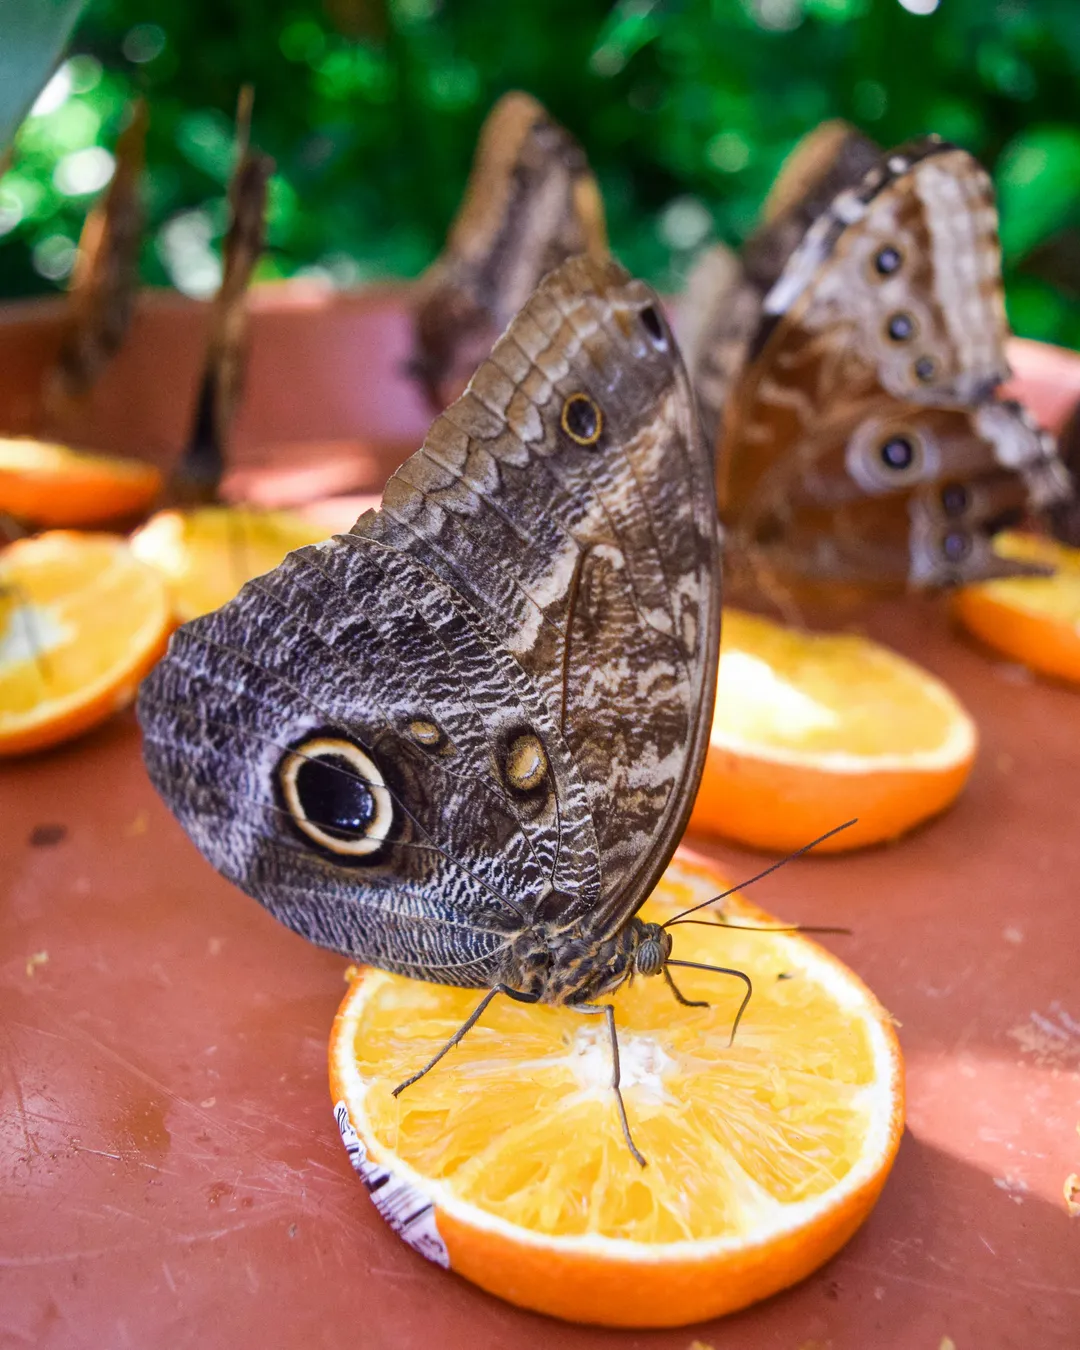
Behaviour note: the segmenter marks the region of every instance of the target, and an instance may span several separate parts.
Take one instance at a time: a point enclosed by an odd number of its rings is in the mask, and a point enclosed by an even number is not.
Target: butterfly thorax
[[[634,917],[608,937],[599,941],[592,935],[578,928],[557,930],[535,927],[523,933],[512,947],[504,982],[523,993],[536,996],[541,1002],[557,1004],[588,1003],[614,990],[636,974],[659,975],[671,950],[671,936],[658,925]]]

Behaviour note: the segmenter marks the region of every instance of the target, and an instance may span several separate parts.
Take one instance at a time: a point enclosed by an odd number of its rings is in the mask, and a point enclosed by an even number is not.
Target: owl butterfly
[[[578,256],[547,276],[456,401],[435,423],[421,448],[389,480],[380,510],[363,515],[349,533],[295,552],[220,609],[181,628],[139,695],[146,761],[155,785],[210,863],[299,934],[362,962],[420,979],[487,990],[456,1042],[499,991],[520,1001],[562,1004],[606,1015],[617,1062],[612,1006],[597,1001],[634,974],[671,976],[671,933],[635,917],[680,839],[698,786],[711,721],[719,631],[719,559],[711,464],[684,367],[654,292],[613,263]]]
[[[131,319],[138,282],[138,259],[143,223],[140,187],[144,164],[148,114],[145,101],[139,98],[131,108],[130,120],[115,144],[115,167],[111,182],[99,202],[88,213],[80,237],[65,321],[65,329],[55,367],[47,378],[46,406],[53,411],[86,396],[124,341]]]
[[[463,203],[449,231],[444,251],[418,283],[414,308],[414,355],[409,368],[420,382],[434,411],[439,412],[457,397],[500,333],[547,273],[574,254],[586,254],[597,260],[608,256],[602,199],[582,148],[531,96],[515,91],[500,99],[484,123]]]
[[[687,357],[709,434],[718,444],[718,498],[735,558],[750,560],[759,589],[825,585],[867,592],[936,587],[1032,571],[1031,565],[996,557],[990,536],[1028,511],[1044,510],[1068,490],[1052,441],[1018,404],[997,399],[994,391],[1009,373],[1003,349],[1007,335],[994,202],[989,178],[968,153],[931,136],[885,154],[848,127],[825,125],[797,150],[769,200],[764,221],[738,260],[722,250],[707,255],[689,281]]]
[[[268,181],[274,169],[274,159],[248,145],[253,94],[248,85],[241,92],[238,104],[235,165],[228,188],[229,222],[224,241],[222,281],[212,307],[208,345],[189,442],[173,473],[169,494],[175,503],[190,506],[216,502],[224,470],[229,430],[240,398],[246,354],[248,286],[264,247],[265,215]]]

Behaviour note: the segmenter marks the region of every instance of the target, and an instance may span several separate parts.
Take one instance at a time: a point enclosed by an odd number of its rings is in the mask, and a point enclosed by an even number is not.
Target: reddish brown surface
[[[952,813],[896,846],[847,857],[800,861],[758,886],[754,899],[791,918],[849,923],[854,936],[829,940],[898,1017],[908,1064],[909,1126],[894,1173],[868,1224],[833,1262],[798,1288],[718,1324],[676,1332],[609,1333],[557,1324],[506,1306],[418,1259],[385,1227],[350,1171],[330,1115],[324,1049],[346,963],[293,937],[203,863],[147,784],[131,713],[73,745],[0,768],[0,1083],[0,1346],[115,1347],[363,1346],[365,1350],[520,1347],[686,1349],[695,1337],[718,1350],[936,1349],[947,1334],[959,1350],[1072,1350],[1080,1339],[1080,1221],[1067,1218],[1061,1186],[1080,1165],[1080,896],[1080,700],[1075,692],[1035,680],[952,633],[940,608],[915,603],[882,608],[869,629],[953,684],[979,722],[984,741],[971,784]],[[289,326],[277,315],[256,327],[252,393],[277,396],[279,413],[259,420],[297,437],[346,439],[370,425],[331,408],[330,375],[297,338],[287,363],[265,345]],[[392,456],[425,419],[392,367],[408,343],[400,314],[384,304],[382,338],[356,341],[353,416],[381,417]],[[194,354],[151,362],[148,348],[130,359],[142,370],[193,388]],[[32,341],[14,358],[0,320],[0,379],[39,380]],[[735,878],[755,870],[754,855],[703,844]],[[315,429],[286,416],[319,376]],[[130,407],[149,443],[152,430],[136,389]],[[182,425],[183,398],[169,392],[173,435]],[[287,369],[306,373],[273,393]],[[359,386],[377,367],[386,383]],[[55,842],[42,826],[65,827]]]

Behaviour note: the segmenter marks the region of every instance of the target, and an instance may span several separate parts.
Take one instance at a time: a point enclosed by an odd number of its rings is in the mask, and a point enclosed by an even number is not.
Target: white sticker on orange
[[[397,1177],[391,1170],[369,1159],[364,1144],[354,1129],[345,1102],[335,1104],[334,1115],[350,1161],[383,1218],[399,1236],[425,1258],[447,1269],[451,1267],[448,1252],[436,1225],[433,1203],[414,1185]]]

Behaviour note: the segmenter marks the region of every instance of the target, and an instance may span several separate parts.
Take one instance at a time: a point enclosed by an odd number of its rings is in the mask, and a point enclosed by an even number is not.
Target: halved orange
[[[219,607],[236,594],[245,582],[276,567],[290,551],[326,538],[325,530],[300,516],[286,511],[263,511],[251,508],[214,506],[183,511],[169,510],[158,512],[132,536],[131,546],[136,556],[159,571],[169,587],[176,621],[181,624]]]
[[[479,1022],[436,1068],[395,1099],[391,1090],[430,1058],[460,1026],[482,995],[368,969],[358,971],[334,1023],[329,1050],[331,1095],[345,1144],[380,1213],[421,1253],[511,1302],[565,1319],[619,1326],[680,1326],[743,1307],[802,1279],[839,1249],[866,1218],[895,1157],[904,1121],[901,1055],[889,1016],[854,974],[815,943],[792,934],[745,932],[709,925],[674,929],[676,957],[737,967],[750,974],[755,990],[732,1046],[728,1037],[744,986],[720,975],[681,969],[675,972],[686,996],[711,1001],[707,1009],[679,1006],[661,978],[641,979],[614,994],[625,1103],[631,1130],[648,1164],[642,1169],[626,1148],[610,1083],[612,1058],[602,1022],[567,1009],[495,1000]],[[717,873],[677,855],[642,914],[659,921],[725,888]],[[769,923],[769,915],[733,896],[723,907],[730,922]]]
[[[162,480],[157,468],[140,461],[78,451],[62,445],[25,438],[0,438],[0,511],[37,527],[89,527],[134,516],[146,510],[160,491]]]
[[[1002,556],[1043,563],[1056,569],[1053,576],[1013,578],[990,581],[966,587],[954,599],[954,611],[966,628],[988,645],[1039,672],[1065,680],[1080,682],[1080,550],[1039,535],[1008,532],[995,537],[994,547]]]
[[[706,767],[689,828],[723,835],[754,847],[787,853],[848,819],[858,822],[820,845],[820,851],[844,851],[894,838],[949,806],[966,783],[978,744],[974,723],[948,688],[917,665],[861,636],[812,634],[736,610],[724,610],[718,688]]]
[[[163,652],[170,627],[169,599],[160,576],[133,556],[125,541],[115,537],[58,531],[15,542],[0,554],[0,755],[13,755],[59,743],[81,733],[132,701],[139,681]]]

